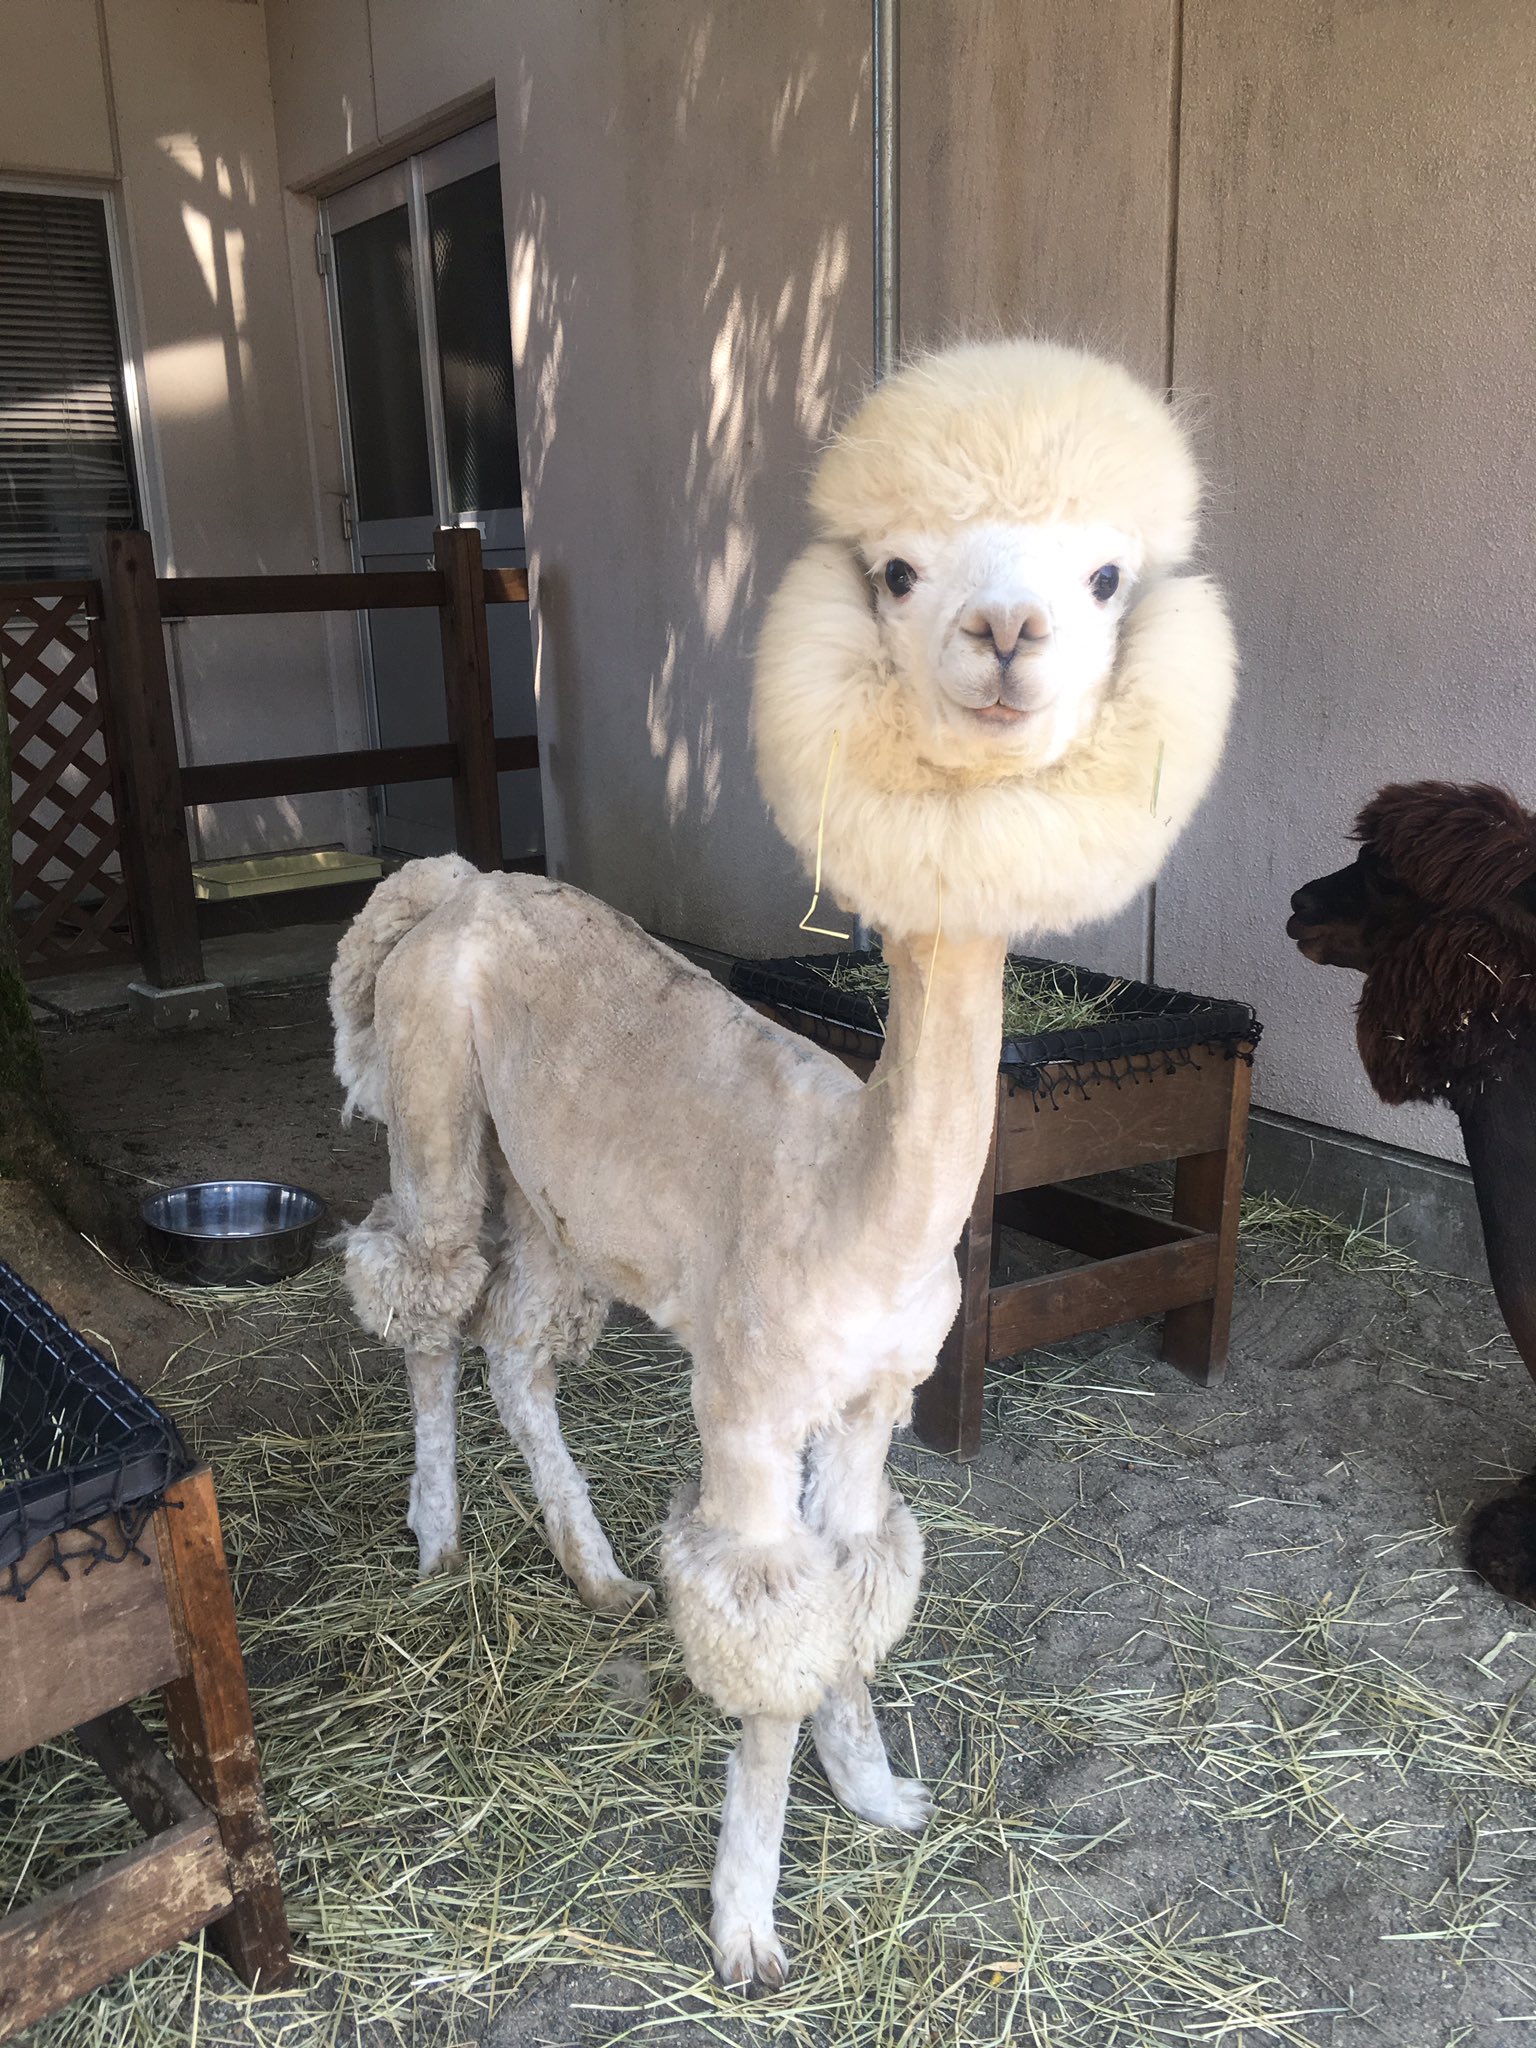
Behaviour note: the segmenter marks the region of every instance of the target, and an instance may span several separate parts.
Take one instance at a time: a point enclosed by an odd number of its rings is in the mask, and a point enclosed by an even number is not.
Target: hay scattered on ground
[[[194,1942],[76,2005],[36,2031],[35,2048],[467,2042],[553,1976],[570,2018],[552,2038],[882,2048],[1027,2042],[1055,2048],[1319,2042],[1346,2008],[1350,1982],[1298,1979],[1286,1870],[1235,1874],[1238,1846],[1336,1858],[1343,1882],[1383,1887],[1403,1903],[1387,1939],[1430,1943],[1463,1968],[1495,1961],[1503,1918],[1527,1910],[1536,1873],[1536,1832],[1519,1819],[1536,1787],[1536,1740],[1523,1699],[1453,1697],[1409,1668],[1400,1622],[1377,1644],[1371,1603],[1234,1583],[1218,1602],[1030,1500],[1027,1456],[1015,1513],[981,1512],[964,1469],[905,1447],[903,1484],[927,1533],[932,1564],[917,1623],[881,1678],[881,1710],[895,1753],[936,1787],[940,1817],[916,1842],[869,1829],[834,1804],[806,1747],[797,1761],[780,1900],[795,1973],[783,1993],[747,2002],[714,1986],[702,1930],[729,1726],[689,1687],[664,1623],[645,1616],[612,1627],[581,1609],[543,1544],[531,1495],[472,1363],[462,1404],[463,1568],[421,1587],[402,1513],[412,1449],[399,1362],[355,1330],[331,1266],[294,1288],[236,1302],[188,1362],[173,1406],[214,1467],[232,1553],[269,1797],[302,1964],[293,1991],[252,1999]],[[625,1568],[654,1579],[657,1527],[673,1485],[696,1463],[684,1357],[649,1329],[613,1326],[563,1397],[570,1438]],[[999,1385],[997,1430],[1018,1449],[1102,1473],[1189,1466],[1198,1447],[1160,1414],[1153,1369],[1118,1346],[1078,1360],[1041,1354]],[[131,1842],[132,1826],[68,1744],[0,1772],[0,1908]],[[1033,1647],[1061,1603],[1105,1597],[1117,1619],[1113,1653],[1066,1689],[1034,1677]],[[1150,1909],[1136,1871],[1149,1814],[1194,1814],[1224,1848]],[[1465,1839],[1452,1878],[1427,1887],[1424,1827],[1401,1817],[1407,1783],[1442,1799]],[[234,1380],[247,1407],[219,1423],[209,1396]]]
[[[1368,1225],[1362,1219],[1352,1224],[1317,1209],[1291,1203],[1272,1195],[1244,1195],[1239,1229],[1243,1235],[1288,1246],[1288,1256],[1273,1270],[1262,1276],[1262,1286],[1298,1284],[1318,1263],[1326,1261],[1353,1275],[1381,1275],[1401,1280],[1421,1270],[1412,1253],[1390,1241],[1391,1211],[1384,1211],[1377,1221]]]

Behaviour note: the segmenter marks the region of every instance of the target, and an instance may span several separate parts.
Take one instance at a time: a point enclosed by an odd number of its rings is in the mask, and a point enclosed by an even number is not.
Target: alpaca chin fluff
[[[1354,830],[1362,849],[1354,864],[1298,889],[1288,930],[1310,959],[1364,971],[1356,1039],[1368,1078],[1383,1101],[1444,1101],[1460,1120],[1481,1217],[1490,1273],[1509,1333],[1532,1375],[1536,1377],[1536,819],[1502,789],[1427,781],[1386,787],[1361,811]],[[1474,1570],[1503,1594],[1536,1606],[1536,1474],[1481,1508],[1468,1531],[1468,1559]]]
[[[701,1467],[668,1516],[660,1556],[672,1622],[693,1680],[743,1726],[728,1775],[713,1884],[712,1940],[726,1982],[781,1984],[787,1967],[773,1912],[790,1765],[803,1716],[835,1795],[868,1821],[911,1830],[929,1818],[929,1794],[891,1771],[867,1689],[919,1597],[922,1539],[886,1473],[886,1453],[960,1303],[954,1252],[991,1141],[1008,936],[1102,917],[1150,880],[1214,771],[1229,715],[1234,654],[1219,599],[1208,583],[1172,573],[1191,542],[1198,489],[1187,447],[1162,403],[1115,367],[1042,343],[963,349],[908,368],[876,392],[826,454],[812,496],[821,536],[789,570],[761,634],[752,719],[761,782],[785,835],[843,901],[882,927],[892,984],[884,1054],[870,1087],[580,891],[540,878],[478,875],[454,858],[414,863],[380,886],[341,944],[331,989],[346,1100],[389,1124],[391,1191],[349,1236],[348,1277],[359,1318],[403,1346],[417,1425],[410,1512],[424,1574],[453,1562],[460,1535],[453,1420],[461,1338],[480,1341],[500,1414],[527,1460],[552,1548],[594,1609],[625,1613],[647,1590],[622,1575],[558,1428],[556,1372],[590,1346],[612,1298],[633,1303],[690,1348]]]

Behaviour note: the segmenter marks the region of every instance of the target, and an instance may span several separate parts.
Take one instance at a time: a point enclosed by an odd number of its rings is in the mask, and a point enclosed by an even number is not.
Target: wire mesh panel
[[[41,1540],[117,1517],[129,1539],[167,1486],[188,1469],[190,1461],[175,1426],[8,1267],[0,1262],[0,1595],[25,1593],[14,1568]],[[80,1548],[91,1559],[122,1555],[103,1535]]]
[[[88,609],[94,584],[0,586],[0,695],[8,715],[12,798],[13,912],[23,972],[33,975],[58,971],[79,963],[133,956],[127,890],[122,871],[98,679],[100,664],[95,626]]]

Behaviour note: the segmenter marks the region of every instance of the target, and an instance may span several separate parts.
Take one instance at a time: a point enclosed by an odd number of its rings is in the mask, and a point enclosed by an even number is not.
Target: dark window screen
[[[431,515],[433,506],[407,210],[403,206],[336,233],[334,240],[336,282],[343,333],[358,519],[365,521]]]
[[[427,199],[442,376],[449,488],[454,512],[520,508],[521,495],[512,382],[508,285],[503,232],[499,169],[492,166],[431,192]]]

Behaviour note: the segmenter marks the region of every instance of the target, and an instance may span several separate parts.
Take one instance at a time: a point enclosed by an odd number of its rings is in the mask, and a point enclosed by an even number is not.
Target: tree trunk
[[[116,1237],[114,1208],[99,1177],[82,1161],[64,1118],[47,1094],[38,1040],[19,963],[12,916],[11,783],[8,711],[0,688],[0,1179],[33,1182],[70,1224],[92,1236]]]

